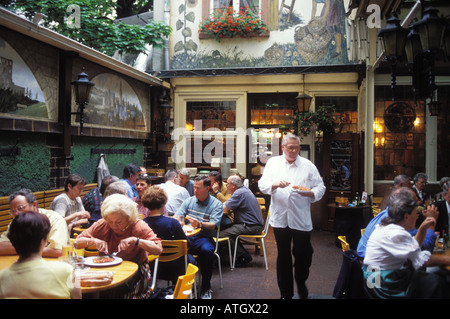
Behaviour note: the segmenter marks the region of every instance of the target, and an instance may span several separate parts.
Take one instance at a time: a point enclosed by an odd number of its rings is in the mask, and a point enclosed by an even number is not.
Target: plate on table
[[[118,265],[122,263],[123,259],[119,257],[98,256],[94,256],[90,257],[86,257],[84,260],[84,264],[87,266],[94,267],[108,267]]]

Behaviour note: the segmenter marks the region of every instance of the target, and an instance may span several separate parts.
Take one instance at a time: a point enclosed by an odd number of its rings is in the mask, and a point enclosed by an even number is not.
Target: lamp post
[[[84,113],[84,109],[89,102],[92,88],[96,85],[88,80],[88,75],[84,71],[84,67],[82,72],[78,74],[78,79],[70,83],[74,86],[75,100],[78,106],[78,112],[71,112],[72,115],[80,115],[80,134],[83,135]]]

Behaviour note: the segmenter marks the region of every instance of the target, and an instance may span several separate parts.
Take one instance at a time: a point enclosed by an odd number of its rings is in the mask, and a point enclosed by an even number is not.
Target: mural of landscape
[[[44,118],[48,118],[47,106],[41,89],[35,77],[29,68],[20,56],[4,39],[0,37],[0,113],[5,113],[17,115]]]
[[[138,97],[132,87],[123,79],[116,75],[106,73],[102,73],[97,75],[91,80],[95,85],[92,90],[90,102],[85,110],[86,123],[91,124],[102,125],[112,127],[139,130],[146,130],[146,126],[142,107]]]
[[[245,67],[291,66],[314,65],[343,64],[348,63],[346,43],[345,18],[345,8],[342,0],[268,0],[268,21],[264,21],[270,30],[270,37],[266,38],[224,39],[219,43],[212,39],[199,39],[197,35],[202,13],[200,0],[176,0],[171,8],[180,13],[173,27],[174,46],[173,50],[172,69],[179,69]],[[283,3],[290,6],[292,10],[286,8]],[[250,0],[239,0],[245,4]]]

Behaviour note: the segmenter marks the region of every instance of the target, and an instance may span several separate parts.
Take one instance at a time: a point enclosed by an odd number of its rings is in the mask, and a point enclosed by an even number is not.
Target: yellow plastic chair
[[[344,252],[350,250],[350,246],[346,240],[346,236],[338,236],[337,238],[341,241],[341,245],[343,253]]]
[[[190,263],[189,262],[185,275],[179,276],[175,287],[173,295],[167,296],[166,299],[187,299],[191,296],[192,292],[192,287],[195,287],[195,278],[198,271],[198,267]]]
[[[158,267],[160,262],[168,262],[176,260],[179,258],[184,257],[185,265],[185,271],[188,266],[187,251],[188,251],[187,244],[187,240],[162,240],[162,244],[163,250],[160,255],[148,255],[148,262],[154,261],[153,279],[151,287],[153,290],[156,284]]]
[[[218,265],[220,281],[220,288],[223,288],[222,272],[221,267],[221,261],[220,256],[218,253],[219,244],[223,242],[227,242],[228,244],[229,255],[230,261],[230,268],[233,269],[231,246],[230,238],[228,237],[219,238],[220,228],[220,224],[217,230],[217,234],[215,238],[214,236],[213,238],[215,242],[215,248],[214,253],[218,259]]]
[[[236,260],[236,255],[237,247],[239,239],[243,238],[247,238],[260,239],[261,241],[262,249],[265,262],[266,270],[268,270],[267,256],[266,253],[264,239],[268,233],[270,216],[270,209],[267,214],[267,215],[263,231],[258,235],[240,235],[236,237],[235,246],[232,269],[234,269],[235,264]]]

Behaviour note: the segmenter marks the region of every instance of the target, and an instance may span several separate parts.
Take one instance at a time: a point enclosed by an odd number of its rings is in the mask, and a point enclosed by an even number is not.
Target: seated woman
[[[157,235],[160,238],[164,240],[176,240],[187,239],[187,237],[183,230],[181,225],[177,219],[170,217],[163,216],[168,198],[166,192],[158,186],[153,186],[148,188],[147,188],[141,197],[141,202],[149,211],[149,215],[144,220]],[[171,262],[164,263],[164,265],[158,268],[158,272],[157,277],[169,280],[174,284],[176,283],[178,276],[185,274],[185,267],[184,258],[180,258]],[[188,255],[188,263],[196,264],[196,262],[192,255]]]
[[[415,237],[412,237],[408,230],[414,229],[417,218],[417,198],[411,189],[404,187],[393,192],[390,198],[390,204],[388,212],[389,216],[383,219],[377,226],[368,240],[363,270],[366,284],[365,289],[372,298],[449,298],[449,286],[444,276],[422,270],[422,267],[450,265],[450,258],[442,255],[432,255],[428,250],[420,250],[428,228],[433,227],[436,221],[433,217],[429,217],[421,224]]]
[[[59,195],[54,198],[49,209],[57,212],[64,217],[68,225],[69,231],[70,232],[73,226],[84,224],[88,225],[88,219],[91,217],[89,212],[85,210],[80,195],[86,182],[82,176],[78,174],[70,174],[68,178],[66,179],[64,187],[64,193]]]
[[[77,299],[81,298],[81,292],[79,285],[75,285],[73,267],[69,264],[57,261],[47,261],[42,258],[42,252],[47,243],[47,239],[50,229],[50,221],[46,215],[30,211],[18,214],[11,223],[8,236],[11,242],[19,256],[18,261],[6,269],[0,271],[0,299],[9,298],[32,299],[30,298],[47,299]]]
[[[118,252],[117,257],[139,264],[139,270],[133,281],[128,285],[129,290],[118,293],[124,298],[132,298],[136,297],[145,298],[150,295],[148,283],[150,282],[150,271],[148,263],[148,255],[151,254],[159,255],[162,251],[161,241],[147,224],[138,218],[138,214],[136,204],[129,198],[125,195],[119,194],[113,194],[106,197],[101,205],[102,218],[86,230],[79,234],[75,242],[79,248],[83,248],[95,245],[100,253],[109,253]]]
[[[142,219],[148,216],[149,212],[147,208],[142,205],[141,199],[142,195],[147,188],[151,186],[151,181],[150,177],[146,174],[142,174],[137,177],[135,187],[136,185],[136,190],[138,194],[137,198],[136,196],[131,199],[138,204],[138,214],[142,215],[143,217]]]

